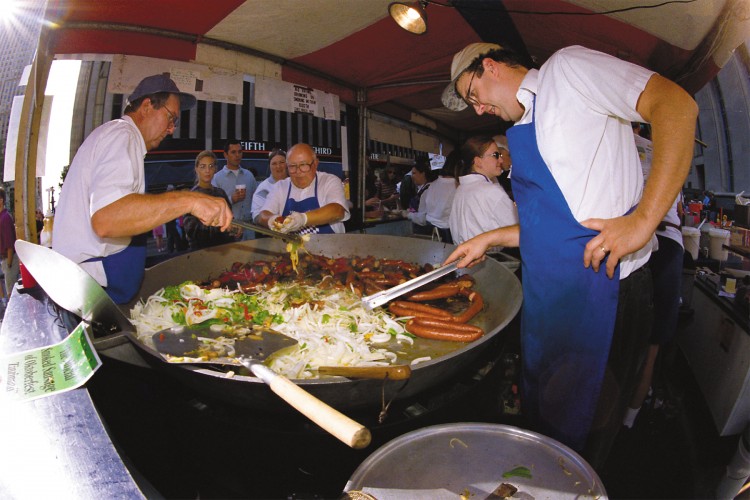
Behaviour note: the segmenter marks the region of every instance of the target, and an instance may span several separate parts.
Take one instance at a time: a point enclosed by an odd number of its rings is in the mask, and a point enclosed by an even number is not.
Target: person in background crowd
[[[449,223],[450,215],[457,185],[455,171],[461,160],[461,150],[454,150],[447,156],[438,178],[431,182],[429,190],[423,190],[417,211],[404,211],[403,216],[411,221],[415,225],[427,229],[416,234],[432,234],[437,231],[440,241],[446,243],[453,243]]]
[[[372,167],[369,164],[366,168],[365,181],[365,200],[376,199],[377,191],[377,178]],[[375,206],[376,208],[379,203],[379,200],[370,206]],[[366,203],[367,206],[367,200]]]
[[[286,162],[286,152],[282,149],[276,148],[269,153],[269,164],[270,176],[259,184],[253,196],[252,205],[252,212],[253,220],[257,220],[259,216],[268,194],[274,185],[279,181],[288,177]]]
[[[42,210],[37,209],[35,212],[35,219],[37,235],[37,241],[39,241],[40,240],[41,232],[44,227],[44,215],[42,211]]]
[[[152,230],[152,234],[154,238],[156,243],[156,247],[158,252],[162,252],[166,251],[165,231],[166,232],[164,224],[157,226]]]
[[[398,207],[404,210],[409,210],[411,200],[416,196],[418,188],[414,179],[413,179],[411,170],[405,173],[397,185],[397,189],[399,197],[398,202]]]
[[[258,219],[258,224],[265,225],[272,229],[286,233],[309,234],[313,233],[328,234],[345,232],[344,223],[350,216],[341,180],[335,175],[317,171],[319,161],[312,147],[307,144],[301,143],[293,146],[287,153],[286,162],[289,178],[278,181],[269,193]]]
[[[178,248],[178,242],[180,237],[177,227],[178,219],[173,219],[166,222],[165,227],[167,247],[167,252],[171,254],[175,252]],[[175,191],[175,186],[171,184],[167,186],[166,191]]]
[[[467,140],[461,149],[462,169],[456,172],[458,184],[451,210],[449,226],[454,242],[459,243],[466,241],[484,232],[499,228],[518,224],[518,214],[515,206],[502,188],[493,181],[501,174],[503,161],[499,148],[492,138],[485,136],[477,136]]]
[[[5,293],[2,299],[3,308],[7,306],[8,299],[10,298],[15,283],[18,279],[19,267],[18,258],[16,258],[14,246],[16,239],[15,225],[12,217],[6,207],[6,192],[4,188],[0,186],[0,260],[0,266],[4,275],[5,289]]]
[[[421,158],[416,160],[415,164],[412,169],[410,177],[416,189],[416,191],[409,201],[406,210],[402,211],[402,214],[406,219],[410,213],[415,213],[419,210],[421,198],[430,186],[433,181],[438,177],[437,173],[432,171],[429,160],[425,158]],[[413,221],[412,232],[415,234],[428,235],[432,235],[433,225],[428,226],[424,223],[420,224]]]
[[[388,165],[380,174],[380,178],[376,182],[376,195],[371,199],[366,201],[367,206],[375,204],[382,208],[386,208],[392,210],[397,208],[399,196],[398,189],[398,181],[396,167],[392,165]]]
[[[189,214],[184,216],[183,225],[190,249],[195,250],[228,243],[235,241],[235,235],[230,231],[221,231],[215,227],[204,224],[197,218]],[[229,204],[229,200],[223,189],[212,186],[212,180],[216,171],[217,158],[213,152],[206,150],[197,155],[195,163],[196,185],[190,190],[196,192],[223,199]]]
[[[173,132],[179,120],[180,112],[195,105],[195,96],[181,92],[165,73],[144,78],[130,95],[123,117],[101,125],[89,135],[78,150],[68,171],[55,215],[53,234],[53,249],[79,264],[101,284],[117,304],[129,303],[139,289],[144,275],[146,254],[145,234],[155,227],[186,213],[191,213],[205,224],[227,230],[232,222],[232,212],[224,200],[195,192],[175,191],[158,194],[145,194],[144,157],[148,151],[157,147],[165,137]]]
[[[656,233],[658,248],[653,251],[648,264],[652,275],[654,311],[653,326],[646,358],[641,370],[640,381],[626,411],[623,423],[628,428],[632,427],[654,379],[654,371],[660,347],[670,342],[676,332],[682,287],[682,274],[684,246],[681,230],[681,191],[657,228]],[[642,166],[644,178],[647,182],[651,169],[653,150],[652,142],[644,137],[639,123],[633,122],[633,130],[635,143]]]
[[[252,222],[252,198],[257,187],[257,180],[251,172],[240,165],[243,155],[241,143],[236,139],[230,139],[225,144],[224,149],[225,167],[215,174],[212,184],[224,190],[231,203],[234,219],[245,222]],[[246,240],[254,238],[254,232],[246,229],[243,233],[242,239]]]
[[[501,156],[503,160],[503,171],[498,178],[498,181],[508,195],[511,200],[515,201],[513,196],[511,179],[512,159],[508,144],[506,135],[497,135],[493,137],[500,151]]]
[[[455,55],[451,69],[451,82],[443,94],[443,102],[449,109],[460,110],[472,105],[477,114],[490,114],[516,124],[506,132],[514,158],[513,191],[519,210],[519,224],[485,233],[459,246],[445,262],[461,259],[460,268],[482,259],[488,246],[521,246],[524,303],[521,322],[523,412],[538,430],[578,451],[596,470],[603,466],[636,385],[640,358],[645,352],[652,319],[651,278],[646,265],[654,232],[682,187],[691,164],[698,107],[690,95],[674,83],[650,71],[608,55],[577,46],[557,50],[539,69],[530,69],[515,51],[495,44],[474,43]],[[633,121],[652,123],[654,153],[650,179],[643,190],[643,176],[629,125]],[[565,124],[576,123],[575,133]]]

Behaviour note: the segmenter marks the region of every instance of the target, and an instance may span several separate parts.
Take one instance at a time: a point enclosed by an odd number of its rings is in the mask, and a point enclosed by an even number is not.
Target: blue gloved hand
[[[295,212],[291,212],[285,219],[279,231],[283,233],[295,232],[301,229],[306,226],[307,222],[307,216],[305,213]]]

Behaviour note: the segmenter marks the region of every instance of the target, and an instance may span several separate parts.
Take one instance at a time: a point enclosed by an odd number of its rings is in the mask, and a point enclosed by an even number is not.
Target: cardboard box
[[[750,228],[750,205],[735,205],[734,210],[734,216],[735,224],[746,228]]]

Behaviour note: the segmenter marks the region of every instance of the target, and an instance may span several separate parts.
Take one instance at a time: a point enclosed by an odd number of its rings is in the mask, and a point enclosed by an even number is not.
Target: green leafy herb
[[[501,476],[504,478],[514,477],[532,478],[531,472],[529,468],[522,466],[518,466],[511,470],[506,472]]]
[[[180,291],[183,286],[188,285],[195,284],[191,281],[186,281],[179,285],[169,286],[165,287],[163,295],[165,299],[172,301],[182,301],[183,298]]]
[[[171,317],[173,322],[180,325],[184,325],[186,324],[185,313],[183,310],[179,310],[172,313]]]

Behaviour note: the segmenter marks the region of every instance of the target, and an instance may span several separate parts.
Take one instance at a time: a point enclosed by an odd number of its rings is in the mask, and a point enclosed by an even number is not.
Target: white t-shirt
[[[108,256],[122,251],[131,241],[130,237],[116,238],[99,238],[93,230],[90,219],[95,212],[129,194],[141,194],[145,192],[144,157],[147,152],[146,144],[140,132],[130,117],[126,116],[103,124],[94,130],[86,139],[78,150],[69,169],[61,191],[53,228],[53,249],[77,263],[103,286],[108,285],[102,262],[83,262],[91,258]]]
[[[332,223],[331,227],[335,233],[345,233],[345,228],[343,222],[350,218],[350,214],[346,200],[342,181],[334,175],[319,171],[316,173],[318,202],[320,207],[333,203],[341,205],[345,211],[344,218],[339,222]],[[287,198],[287,192],[292,200],[299,201],[315,196],[316,183],[315,179],[307,188],[300,189],[293,185],[290,178],[286,178],[275,183],[269,192],[261,211],[268,211],[274,214],[282,214]],[[291,184],[291,193],[289,190]]]
[[[277,181],[271,176],[262,181],[258,186],[255,191],[252,198],[252,206],[251,211],[253,220],[255,220],[260,213],[270,190],[271,190]]]
[[[459,177],[460,184],[457,188],[453,202],[449,220],[451,235],[455,244],[459,244],[479,234],[502,227],[518,224],[518,217],[517,210],[513,202],[500,185],[492,182],[483,175],[474,173]]]
[[[409,214],[409,218],[412,222],[425,226],[427,221],[437,228],[445,229],[449,227],[449,221],[453,200],[457,189],[455,179],[446,177],[440,177],[429,184],[429,187],[424,190],[421,196],[418,211]]]
[[[562,192],[576,220],[581,221],[591,218],[612,218],[622,216],[639,202],[643,189],[643,176],[633,137],[631,122],[645,122],[636,109],[638,100],[653,72],[603,53],[576,46],[559,50],[538,70],[529,70],[515,96],[526,110],[519,124],[531,123],[536,94],[535,129],[540,152]],[[643,249],[621,258],[620,279],[624,278],[648,261],[652,246],[647,244]]]

